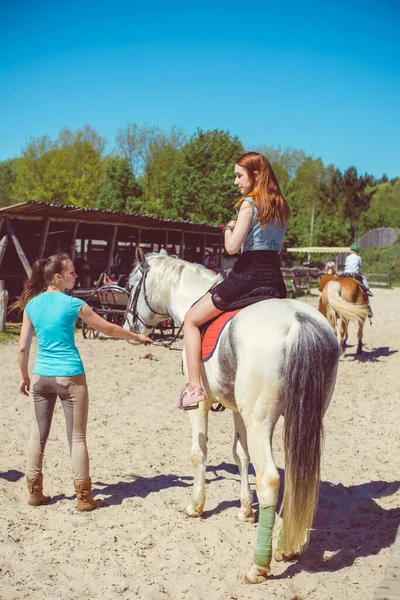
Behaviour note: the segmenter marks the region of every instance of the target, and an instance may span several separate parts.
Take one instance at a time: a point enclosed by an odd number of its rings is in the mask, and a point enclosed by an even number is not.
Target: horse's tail
[[[366,302],[357,304],[348,302],[341,297],[341,287],[339,282],[335,281],[330,281],[327,285],[327,296],[328,300],[327,313],[327,317],[332,323],[336,323],[336,314],[347,321],[352,320],[358,325],[364,322],[368,315],[368,305]]]
[[[318,320],[307,314],[298,312],[286,339],[282,389],[284,405],[285,490],[283,499],[284,539],[285,553],[295,554],[304,550],[309,540],[310,531],[317,503],[320,479],[320,464],[323,436],[323,417],[330,400],[335,382],[339,357],[339,348],[333,331]]]

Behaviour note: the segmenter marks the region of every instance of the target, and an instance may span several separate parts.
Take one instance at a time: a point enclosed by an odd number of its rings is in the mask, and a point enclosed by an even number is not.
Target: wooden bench
[[[311,293],[311,286],[313,278],[311,273],[309,269],[303,268],[283,268],[282,273],[288,292],[291,292],[294,297],[296,296],[298,291],[306,291],[307,293]]]

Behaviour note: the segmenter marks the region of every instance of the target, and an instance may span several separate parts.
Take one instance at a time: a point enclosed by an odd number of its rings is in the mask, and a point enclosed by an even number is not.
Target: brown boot
[[[43,475],[41,474],[34,478],[27,477],[27,484],[29,492],[28,504],[32,506],[39,506],[46,503],[50,502],[51,498],[50,496],[46,496],[42,494],[43,488]]]
[[[77,504],[77,511],[90,511],[103,506],[103,500],[96,500],[93,498],[91,490],[92,490],[91,479],[87,478],[86,480],[80,483],[74,482],[75,489],[78,501]]]

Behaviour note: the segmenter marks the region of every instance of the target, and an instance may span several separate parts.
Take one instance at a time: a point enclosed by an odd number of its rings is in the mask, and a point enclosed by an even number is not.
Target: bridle
[[[127,310],[127,316],[128,314],[132,315],[132,324],[129,328],[131,331],[136,329],[136,325],[140,323],[145,327],[149,329],[153,329],[154,325],[150,325],[145,322],[140,316],[138,312],[137,307],[141,290],[143,286],[143,298],[145,303],[147,307],[153,314],[168,317],[168,313],[161,313],[153,309],[150,305],[148,298],[146,286],[146,279],[149,272],[149,267],[147,266],[144,268],[138,267],[142,273],[142,275],[133,295],[131,296]]]

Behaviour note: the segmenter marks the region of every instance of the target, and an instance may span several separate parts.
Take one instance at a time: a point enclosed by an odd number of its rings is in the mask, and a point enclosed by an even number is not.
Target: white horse
[[[255,469],[259,512],[258,532],[253,564],[246,574],[247,582],[260,583],[267,579],[272,556],[272,529],[274,525],[280,478],[273,459],[271,444],[274,428],[280,415],[284,415],[285,487],[283,502],[283,524],[274,556],[276,560],[287,559],[304,550],[308,542],[318,496],[323,429],[323,417],[333,393],[339,359],[339,348],[334,334],[326,319],[314,308],[295,300],[270,299],[246,307],[228,322],[220,337],[214,355],[202,366],[202,384],[208,398],[199,404],[199,409],[189,411],[192,433],[191,457],[194,469],[194,482],[191,501],[184,511],[190,517],[202,517],[205,501],[205,482],[209,409],[213,403],[219,402],[233,411],[235,429],[233,455],[241,476],[241,484],[239,520],[253,522],[252,495],[248,480],[248,470],[250,459]],[[132,292],[128,318],[125,326],[145,333],[164,317],[171,316],[177,325],[182,323],[186,313],[193,303],[221,279],[203,266],[189,263],[176,257],[153,253],[145,256],[139,248],[136,254],[138,262],[130,276]]]

